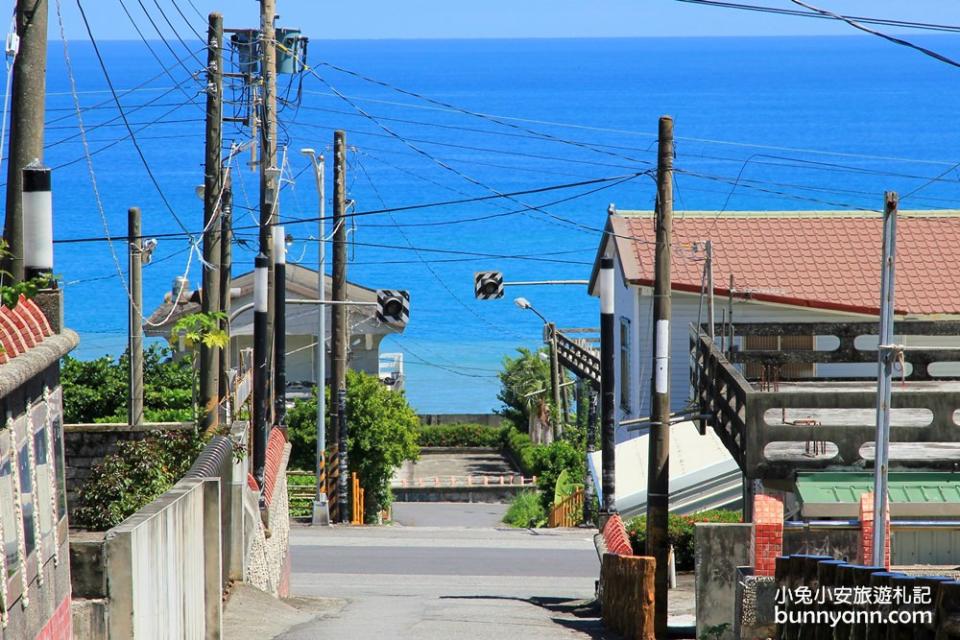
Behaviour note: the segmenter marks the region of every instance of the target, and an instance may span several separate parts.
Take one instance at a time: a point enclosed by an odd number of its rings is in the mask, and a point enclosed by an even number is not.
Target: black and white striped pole
[[[53,272],[52,203],[51,180],[51,169],[34,162],[22,169],[23,255],[25,276],[27,280],[37,277],[50,276]]]
[[[615,405],[615,356],[614,333],[614,269],[613,258],[602,257],[599,276],[601,315],[600,337],[601,395],[601,445],[602,459],[601,486],[603,515],[608,516],[615,512],[615,430],[616,426]]]
[[[286,250],[286,237],[283,225],[275,225],[272,230],[273,236],[273,252],[275,276],[274,297],[275,316],[274,321],[274,379],[275,383],[274,406],[274,413],[277,425],[285,428],[286,378],[285,372],[286,334],[286,315],[285,311],[286,303],[285,278]]]
[[[255,259],[254,282],[254,339],[253,438],[253,457],[254,475],[259,487],[263,486],[267,439],[269,427],[268,420],[269,411],[268,380],[270,373],[268,358],[268,311],[269,259],[260,253]]]

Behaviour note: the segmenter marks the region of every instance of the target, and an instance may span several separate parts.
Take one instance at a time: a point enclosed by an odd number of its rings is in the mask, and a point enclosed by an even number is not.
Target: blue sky
[[[277,0],[280,25],[298,26],[313,39],[587,37],[724,36],[763,35],[850,35],[851,28],[830,21],[776,16],[687,4],[669,0],[486,0],[477,3],[458,0],[356,0],[349,2],[323,2],[319,0]],[[815,0],[817,5],[841,13],[954,24],[960,24],[960,3],[941,0],[873,0],[869,1]],[[188,33],[175,9],[175,2],[187,17],[202,24],[190,2],[204,15],[215,9],[223,12],[228,26],[254,26],[258,19],[258,4],[253,0],[158,0],[177,29]],[[98,39],[132,39],[138,36],[113,0],[85,0],[84,4]],[[68,39],[85,39],[74,0],[62,0]],[[147,33],[151,29],[136,0],[124,0]],[[742,0],[770,6],[798,8],[787,0]],[[162,28],[167,29],[153,2],[144,2]],[[57,37],[56,16],[51,14],[51,37]]]

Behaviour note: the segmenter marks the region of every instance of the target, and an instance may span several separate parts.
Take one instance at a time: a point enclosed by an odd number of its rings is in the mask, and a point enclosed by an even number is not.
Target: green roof
[[[891,472],[888,477],[888,486],[891,508],[891,515],[904,517],[953,515],[960,512],[960,473],[940,472]],[[796,484],[798,495],[803,506],[803,516],[845,516],[854,517],[858,515],[860,496],[873,490],[874,480],[873,473],[847,472],[810,472],[798,474]]]

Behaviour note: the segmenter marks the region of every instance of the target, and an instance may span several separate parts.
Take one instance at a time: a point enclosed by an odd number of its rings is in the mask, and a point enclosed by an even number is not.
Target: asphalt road
[[[607,637],[593,611],[583,607],[592,598],[599,565],[589,530],[525,530],[485,527],[392,526],[386,527],[352,528],[293,528],[290,536],[293,572],[290,589],[295,596],[307,598],[343,598],[346,602],[342,609],[296,627],[277,637],[287,640],[327,638],[369,638],[502,640],[515,637],[527,640]],[[495,505],[421,505],[431,520],[439,509],[446,509],[452,522],[495,517],[481,510]]]
[[[453,527],[484,527],[493,528],[502,526],[502,519],[509,505],[498,503],[407,503],[395,502],[392,507],[392,518],[396,523],[406,526]]]

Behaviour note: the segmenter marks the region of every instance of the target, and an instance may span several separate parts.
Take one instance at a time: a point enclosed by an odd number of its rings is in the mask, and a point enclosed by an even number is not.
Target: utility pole
[[[286,304],[285,273],[286,259],[286,244],[284,227],[276,224],[273,228],[273,260],[275,276],[274,297],[275,319],[274,378],[275,384],[274,405],[275,424],[285,428],[286,376],[285,372]]]
[[[219,263],[220,293],[220,310],[225,318],[229,318],[231,309],[232,269],[232,186],[230,176],[227,172],[224,177],[224,184],[220,212],[220,254]],[[231,368],[231,348],[229,342],[226,348],[220,349],[219,377],[219,397],[228,398],[227,407],[224,418],[228,426],[232,421],[233,413],[236,409],[232,405],[232,390],[229,384],[228,373]]]
[[[201,309],[204,314],[219,312],[221,308],[220,297],[220,276],[214,266],[220,261],[220,238],[221,230],[218,218],[223,188],[222,164],[221,160],[223,71],[222,57],[223,19],[221,14],[214,12],[209,14],[208,27],[206,107],[203,256]],[[219,422],[219,368],[220,364],[219,349],[201,342],[200,349],[200,378],[201,430],[206,431],[215,429]]]
[[[715,338],[715,316],[714,293],[713,255],[712,244],[712,240],[705,241],[706,263],[707,291],[708,297],[708,314],[709,336],[712,342]],[[697,327],[698,333],[701,328]]]
[[[549,348],[551,389],[554,408],[555,423],[553,429],[553,436],[554,440],[558,439],[563,432],[564,424],[563,406],[562,406],[560,382],[560,370],[557,349],[556,326],[554,323],[550,322],[545,325],[547,334]]]
[[[348,522],[350,517],[348,506],[348,476],[346,402],[347,342],[348,338],[347,307],[342,304],[334,304],[332,311],[332,328],[331,426],[335,435],[334,447],[337,454],[338,472],[336,491],[337,501],[337,519],[341,522]],[[334,136],[334,186],[332,296],[334,302],[346,301],[346,264],[347,258],[346,235],[346,144],[344,131],[336,130]]]
[[[269,259],[261,253],[255,259],[254,282],[254,314],[253,429],[253,456],[254,476],[261,490],[263,485],[269,425],[269,410],[268,379],[270,372],[268,353],[268,342],[267,319],[269,294],[268,287]]]
[[[128,423],[130,427],[142,427],[144,416],[143,361],[142,296],[142,279],[143,251],[141,235],[141,210],[137,207],[130,207],[128,211],[128,274],[130,290],[128,321],[129,333],[129,380]]]
[[[601,386],[601,450],[602,454],[601,487],[602,499],[600,525],[602,529],[607,518],[616,512],[615,499],[615,441],[616,435],[615,388],[614,307],[614,266],[612,257],[602,257],[600,265],[600,332],[601,346],[600,350]]]
[[[277,114],[276,81],[275,0],[260,0],[261,22],[260,26],[262,99],[263,118],[261,123],[260,190],[259,250],[268,260],[268,279],[270,291],[276,286],[276,276],[271,259],[273,254],[271,227],[279,213],[279,181],[280,169],[277,164]],[[273,297],[268,295],[268,312],[267,321],[268,331],[274,332],[268,339],[268,349],[275,349],[275,316],[276,311]]]
[[[656,560],[655,589],[655,631],[658,638],[666,637],[667,625],[668,551],[669,465],[670,379],[671,265],[671,247],[673,204],[672,184],[673,176],[673,119],[665,115],[659,119],[659,138],[657,184],[656,237],[654,298],[654,357],[651,396],[651,422],[649,435],[646,549]]]
[[[325,264],[326,253],[325,242],[325,160],[322,154],[318,156],[313,148],[303,148],[300,153],[309,157],[314,169],[318,199],[318,269],[317,274],[318,304],[317,338],[315,352],[315,373],[317,400],[317,420],[316,468],[317,480],[315,497],[312,509],[312,525],[327,525],[330,521],[329,517],[326,480],[326,338],[326,287]]]
[[[24,279],[23,217],[21,197],[23,187],[21,171],[34,160],[42,160],[44,135],[48,7],[48,0],[19,0],[15,5],[16,28],[19,44],[15,54],[13,69],[7,177],[4,235],[10,255],[4,264],[14,283]]]
[[[585,522],[589,523],[595,520],[594,506],[596,498],[595,486],[589,472],[589,461],[596,449],[597,416],[598,418],[597,406],[598,398],[597,389],[590,381],[583,384],[588,394],[588,407],[586,431],[586,441],[587,471],[585,479],[584,516]]]
[[[899,350],[893,344],[896,243],[896,223],[898,204],[897,192],[886,192],[883,225],[883,238],[881,288],[881,309],[879,325],[877,416],[877,430],[875,440],[874,514],[873,547],[872,561],[874,566],[887,566],[887,535],[886,526],[888,507],[887,492],[890,425],[891,393],[893,366]]]

